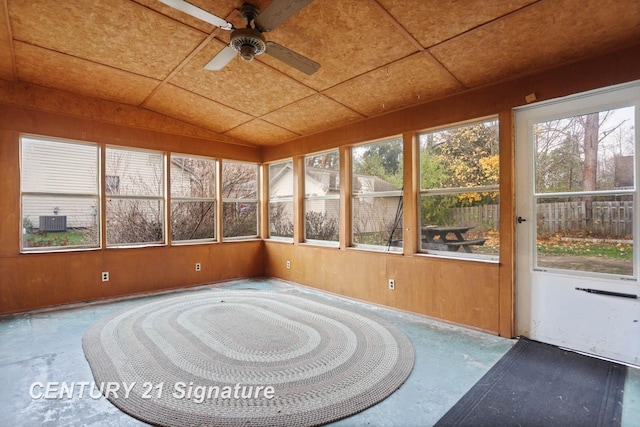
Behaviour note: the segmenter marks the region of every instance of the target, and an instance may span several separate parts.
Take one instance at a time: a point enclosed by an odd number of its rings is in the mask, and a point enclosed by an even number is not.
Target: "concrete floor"
[[[79,305],[62,309],[11,316],[0,318],[0,426],[141,426],[145,424],[123,413],[104,398],[32,399],[28,391],[34,382],[93,382],[93,377],[81,346],[81,340],[86,329],[101,317],[141,301],[141,297],[99,304]],[[514,341],[434,321],[418,316],[347,300],[347,304],[370,310],[403,330],[413,343],[416,353],[415,366],[407,382],[397,391],[381,403],[358,414],[332,424],[337,427],[358,426],[428,426],[433,424],[513,345]],[[622,423],[623,427],[640,426],[640,369],[630,369],[627,377]],[[338,297],[272,279],[232,281],[215,287],[226,289],[287,289],[302,293],[311,292],[330,301]],[[182,292],[210,292],[212,285]],[[142,297],[146,301],[163,296],[155,295]]]

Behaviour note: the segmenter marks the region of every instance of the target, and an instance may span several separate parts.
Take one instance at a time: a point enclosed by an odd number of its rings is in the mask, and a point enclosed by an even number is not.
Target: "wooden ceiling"
[[[256,146],[273,145],[440,97],[563,64],[637,43],[640,39],[640,1],[636,0],[316,0],[265,37],[321,63],[321,69],[310,77],[265,54],[248,63],[238,57],[221,71],[206,71],[202,67],[228,43],[229,33],[153,0],[0,0],[0,78],[9,82],[28,83],[148,109],[220,134],[223,140]],[[237,28],[245,25],[237,10],[243,0],[189,0],[197,6],[232,22]],[[262,10],[271,0],[254,2]]]

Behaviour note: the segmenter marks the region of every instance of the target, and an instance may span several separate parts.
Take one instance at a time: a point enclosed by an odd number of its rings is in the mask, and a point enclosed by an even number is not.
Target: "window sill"
[[[294,243],[293,239],[289,238],[288,238],[269,237],[271,238],[266,238],[262,240],[269,243],[291,244],[295,244]]]
[[[170,246],[186,246],[201,245],[212,244],[216,244],[219,242],[216,240],[194,240],[192,241],[180,241],[174,242],[172,241]]]
[[[257,241],[261,241],[262,239],[256,236],[251,236],[249,237],[231,237],[223,238],[222,242],[220,243],[229,243],[244,242]]]
[[[301,245],[308,246],[314,246],[326,248],[330,248],[339,249],[339,242],[331,241],[312,240],[308,240],[303,242],[302,241]]]
[[[22,249],[19,253],[23,255],[40,254],[62,253],[77,252],[81,252],[98,251],[102,249],[99,247],[74,247],[72,248],[52,248],[26,249],[28,250]]]
[[[346,248],[349,250],[354,250],[366,252],[385,254],[404,255],[402,247],[394,247],[388,248],[385,246],[361,245],[353,246]]]
[[[151,243],[147,244],[131,244],[106,246],[105,250],[106,249],[108,250],[115,249],[127,249],[146,248],[163,247],[167,247],[169,246],[165,243]]]
[[[432,252],[428,253],[421,252],[415,254],[416,256],[426,258],[446,259],[448,260],[476,262],[488,264],[492,264],[499,265],[499,259],[496,257],[498,256],[489,258],[489,256],[483,257],[481,258],[477,256],[461,254],[455,255],[450,255],[443,252],[441,253]]]

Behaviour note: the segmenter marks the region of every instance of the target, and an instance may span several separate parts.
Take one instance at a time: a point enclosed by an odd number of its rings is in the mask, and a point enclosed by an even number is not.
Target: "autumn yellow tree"
[[[485,122],[473,125],[456,128],[432,134],[432,138],[423,151],[421,161],[422,170],[427,172],[422,178],[423,182],[422,188],[460,188],[493,185],[499,183],[499,163],[497,122]],[[462,202],[469,205],[493,197],[493,193],[468,192],[459,194],[458,199]]]

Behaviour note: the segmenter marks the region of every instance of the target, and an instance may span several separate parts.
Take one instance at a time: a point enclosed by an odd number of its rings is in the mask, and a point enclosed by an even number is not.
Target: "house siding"
[[[99,204],[98,192],[98,145],[81,144],[23,137],[22,142],[22,216],[24,225],[31,225],[38,230],[40,216],[55,216],[66,217],[67,228],[84,228],[96,224],[96,216]]]

